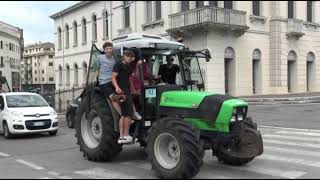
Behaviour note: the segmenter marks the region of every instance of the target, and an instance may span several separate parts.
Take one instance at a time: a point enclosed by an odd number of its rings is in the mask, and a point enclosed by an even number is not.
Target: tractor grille
[[[26,128],[26,129],[31,130],[36,130],[47,129],[51,127],[51,120],[49,119],[44,119],[42,120],[29,120],[25,122]]]

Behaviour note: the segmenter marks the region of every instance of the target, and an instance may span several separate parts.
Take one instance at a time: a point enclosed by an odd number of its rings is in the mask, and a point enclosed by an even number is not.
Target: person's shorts
[[[100,85],[100,88],[102,93],[104,97],[109,98],[109,96],[115,92],[115,88],[113,86],[112,82],[108,82],[108,83]]]
[[[132,95],[129,93],[124,94],[126,95],[126,101],[121,103],[120,102],[121,114],[123,116],[129,117],[128,116],[132,117],[133,113],[133,102]]]

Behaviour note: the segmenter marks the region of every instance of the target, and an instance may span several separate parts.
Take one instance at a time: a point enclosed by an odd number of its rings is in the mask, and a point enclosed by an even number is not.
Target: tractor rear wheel
[[[80,151],[82,151],[84,156],[88,158],[88,160],[95,161],[106,161],[111,159],[118,155],[122,151],[122,146],[117,143],[119,135],[114,129],[114,123],[110,109],[109,109],[107,101],[99,94],[95,93],[93,99],[93,104],[91,110],[86,114],[85,109],[89,104],[88,97],[82,98],[82,101],[76,116],[76,125],[75,123],[77,143],[80,147]]]
[[[151,161],[152,167],[160,178],[191,178],[195,176],[199,171],[201,166],[202,166],[204,150],[201,145],[200,138],[200,131],[184,121],[183,119],[171,118],[165,118],[157,121],[151,128],[149,135],[147,138],[147,144],[146,151],[147,149],[148,159]]]

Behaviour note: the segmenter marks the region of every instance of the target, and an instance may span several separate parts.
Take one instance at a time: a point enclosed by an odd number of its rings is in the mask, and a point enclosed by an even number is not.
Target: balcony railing
[[[221,25],[221,26],[230,28],[234,29],[236,28],[245,30],[249,28],[247,27],[246,22],[246,12],[244,11],[240,11],[229,9],[228,9],[213,7],[206,6],[206,7],[199,8],[191,10],[170,15],[169,16],[169,20],[170,24],[168,32],[169,31],[174,31],[178,29],[197,25],[206,24]]]
[[[287,30],[287,36],[290,37],[295,37],[299,38],[304,35],[306,34],[304,33],[303,32],[303,22],[302,20],[294,19],[288,19]]]

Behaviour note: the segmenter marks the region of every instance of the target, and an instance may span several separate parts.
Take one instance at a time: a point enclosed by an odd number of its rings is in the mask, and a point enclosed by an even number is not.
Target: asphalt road
[[[320,128],[319,123],[316,123],[319,112],[320,105],[311,106],[269,107],[256,106],[249,109],[249,113],[261,126],[259,127],[263,135],[264,145],[264,153],[249,164],[241,167],[235,167],[224,165],[218,162],[216,158],[212,156],[210,151],[207,151],[204,160],[204,164],[198,174],[195,178],[199,178],[212,179],[217,178],[230,179],[247,178],[251,179],[280,178],[316,178],[320,176],[319,168],[320,168],[320,130],[310,130]],[[113,161],[98,163],[89,161],[85,159],[76,144],[76,140],[74,136],[74,129],[66,128],[65,121],[61,121],[57,136],[50,136],[46,134],[22,136],[7,140],[0,136],[0,178],[47,179],[70,179],[78,178],[82,179],[111,178],[124,178],[135,179],[156,178],[146,157],[142,148],[137,145],[124,146],[122,152]],[[281,128],[268,127],[273,125],[281,126]],[[294,129],[296,128],[303,128],[309,130]]]

